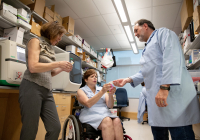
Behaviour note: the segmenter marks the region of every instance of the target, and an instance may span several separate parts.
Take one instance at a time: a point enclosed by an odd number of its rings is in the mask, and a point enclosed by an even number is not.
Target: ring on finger
[[[165,105],[163,100],[161,100],[160,103],[164,105]]]

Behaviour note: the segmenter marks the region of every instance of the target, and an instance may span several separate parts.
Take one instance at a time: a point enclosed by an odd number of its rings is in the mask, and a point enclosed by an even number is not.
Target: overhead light
[[[138,50],[138,48],[136,40],[134,34],[133,29],[132,29],[134,25],[132,24],[134,23],[131,23],[128,12],[126,5],[125,0],[111,0],[118,16],[120,20],[122,26],[126,33],[126,35],[128,39],[134,53],[139,53]]]
[[[138,50],[135,44],[136,43],[131,43],[131,47],[132,47],[134,53],[138,53]]]
[[[122,4],[121,1],[122,0],[114,0],[116,6],[119,13],[120,17],[122,21],[123,22],[127,22],[127,18]]]
[[[124,26],[126,32],[128,36],[130,42],[131,42],[135,41],[133,39],[133,35],[132,34],[129,26]]]

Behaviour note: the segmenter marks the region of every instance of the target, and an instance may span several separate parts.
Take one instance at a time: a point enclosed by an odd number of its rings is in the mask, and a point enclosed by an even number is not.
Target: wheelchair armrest
[[[73,109],[81,109],[85,107],[82,106],[75,106],[77,107],[73,107]]]

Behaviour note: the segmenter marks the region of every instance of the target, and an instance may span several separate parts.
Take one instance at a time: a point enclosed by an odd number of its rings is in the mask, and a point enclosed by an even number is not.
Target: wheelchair
[[[72,112],[73,115],[69,115],[67,119],[65,120],[62,131],[62,140],[94,140],[98,139],[99,140],[103,140],[101,132],[101,130],[96,130],[90,125],[85,123],[81,123],[79,119],[80,111],[83,107],[81,106],[79,106],[78,101],[76,97],[77,96],[73,96],[73,97],[75,100],[73,107]],[[124,140],[132,140],[129,136],[125,135],[124,136]],[[123,131],[124,135],[126,133],[124,128],[123,127]]]

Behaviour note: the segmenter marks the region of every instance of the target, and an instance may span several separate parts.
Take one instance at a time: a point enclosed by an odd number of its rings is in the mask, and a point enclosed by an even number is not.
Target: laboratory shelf
[[[46,20],[34,11],[32,13],[33,17],[37,23],[41,22],[42,20],[43,23],[47,23],[49,21]]]
[[[100,73],[107,74],[98,69],[89,64],[84,61],[82,61],[82,67],[83,69],[87,67],[88,68],[98,70]]]
[[[68,36],[64,35],[62,38],[62,39],[58,44],[59,47],[65,50],[65,47],[68,45],[73,45],[82,49],[83,50],[85,50],[83,51],[93,59],[97,59],[97,57],[96,57],[86,50],[81,47],[80,45],[75,42],[70,38]]]
[[[4,29],[15,27],[21,27],[25,29],[26,30],[31,30],[25,26],[21,24],[17,23],[14,22],[4,18],[5,17],[0,16],[0,27]]]
[[[6,19],[1,16],[0,17],[0,27],[5,29],[8,28],[14,27],[17,26],[17,23],[14,23]]]
[[[187,66],[188,70],[196,69],[200,67],[200,58],[198,61],[193,64],[192,64],[189,66]]]
[[[21,2],[22,1],[16,0],[2,0],[2,2],[6,2],[4,3],[11,5],[16,8],[18,9],[21,8],[25,9],[27,12],[30,12],[30,8]]]
[[[191,49],[200,49],[200,36],[199,34],[189,47],[184,54],[188,54],[186,53]]]
[[[24,34],[24,39],[28,41],[30,38],[34,37],[38,38],[38,36],[30,32],[28,32]]]

